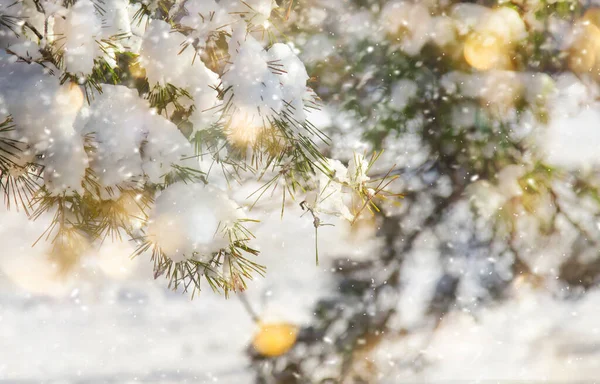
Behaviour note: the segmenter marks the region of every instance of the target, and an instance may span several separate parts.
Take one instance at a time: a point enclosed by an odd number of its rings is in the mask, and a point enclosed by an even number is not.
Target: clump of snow
[[[164,176],[173,170],[172,165],[178,165],[194,169],[197,165],[193,155],[194,151],[191,144],[181,133],[173,123],[161,116],[151,114],[147,116],[148,122],[148,130],[147,135],[142,147],[142,166],[143,172],[151,183],[159,184]]]
[[[107,37],[118,35],[123,38],[127,37],[131,37],[132,31],[131,21],[128,10],[130,3],[128,0],[104,0],[102,6],[103,11],[102,20],[102,34]]]
[[[83,136],[89,135],[92,139],[95,148],[90,159],[90,165],[103,186],[112,187],[142,175],[142,160],[140,152],[141,145],[147,133],[147,120],[151,113],[145,102],[139,98],[136,91],[122,86],[108,86],[103,86],[103,93],[97,96],[85,114],[80,115],[75,125],[78,132]]]
[[[347,171],[348,181],[351,186],[358,187],[362,186],[366,182],[370,180],[369,176],[366,175],[369,169],[369,161],[365,159],[364,155],[359,153],[355,153],[351,159],[349,163]]]
[[[235,20],[232,14],[224,2],[217,3],[213,0],[207,0],[205,1],[188,1],[183,5],[186,13],[180,20],[180,23],[185,26],[194,29],[192,36],[196,38],[204,45],[213,37],[218,33],[231,33],[231,25]]]
[[[207,69],[195,52],[192,46],[183,49],[185,44],[191,43],[186,36],[172,29],[168,23],[160,20],[153,20],[150,24],[145,34],[141,48],[140,57],[140,63],[145,68],[148,81],[151,87],[156,85],[165,86],[169,84],[182,88],[186,88],[200,80],[194,78],[197,74],[206,71],[213,73]]]
[[[456,104],[452,106],[451,121],[452,126],[456,129],[467,129],[475,126],[477,122],[480,117],[479,114],[481,114],[480,107],[474,102],[469,101],[465,101]]]
[[[327,215],[340,216],[352,222],[354,217],[347,205],[343,183],[349,182],[348,173],[348,169],[338,160],[329,159],[327,165],[332,174],[331,176],[321,172],[318,173],[316,178],[317,188],[309,193],[306,200],[309,205],[315,212],[322,213]]]
[[[189,74],[188,80],[190,85],[189,87],[190,93],[194,101],[194,110],[189,121],[193,123],[195,131],[204,129],[218,120],[219,116],[216,111],[221,102],[218,98],[218,91],[216,90],[219,80],[218,75],[206,67],[203,63],[200,62],[194,65],[193,69]]]
[[[335,53],[335,47],[334,43],[330,37],[323,33],[321,34],[316,34],[310,37],[307,42],[303,45],[303,49],[301,53],[302,60],[306,63],[312,63],[324,60],[329,56]]]
[[[41,54],[37,45],[30,41],[23,41],[12,44],[8,45],[7,49],[13,54],[25,60],[30,61],[34,61],[38,60],[42,58],[42,54]]]
[[[491,10],[480,20],[475,29],[480,32],[493,34],[501,38],[504,43],[510,44],[514,44],[525,38],[527,35],[525,24],[518,12],[509,7],[502,6]]]
[[[268,20],[273,9],[277,7],[277,4],[275,0],[251,0],[247,1],[231,0],[225,0],[223,2],[228,11],[233,14],[240,14],[249,24],[263,26]]]
[[[539,141],[541,150],[550,164],[571,170],[589,171],[593,167],[599,165],[598,150],[600,146],[600,135],[597,128],[600,123],[600,114],[598,110],[600,104],[593,100],[599,91],[596,85],[583,83],[573,75],[562,75],[556,81],[556,92],[549,97],[548,109],[550,113],[548,126],[540,128]]]
[[[390,104],[390,107],[398,111],[403,111],[409,103],[416,95],[418,91],[418,86],[414,81],[407,79],[401,79],[392,85]]]
[[[456,41],[457,37],[457,29],[455,21],[451,17],[447,16],[437,16],[432,18],[430,30],[429,32],[432,43],[433,42],[440,47],[445,47],[449,46]]]
[[[95,57],[99,55],[99,49],[95,39],[100,32],[101,23],[96,13],[94,3],[90,0],[78,0],[70,9],[65,21],[63,30],[54,30],[55,34],[62,34],[64,37],[64,53],[67,71],[79,75],[89,75],[93,69]]]
[[[185,87],[187,84],[187,76],[194,60],[194,51],[192,47],[189,47],[182,52],[183,44],[186,43],[187,37],[182,34],[171,29],[171,27],[167,22],[160,20],[152,20],[146,31],[141,47],[140,56],[140,63],[145,68],[148,81],[151,87],[158,83],[163,86],[170,84],[180,87]]]
[[[204,261],[211,261],[213,253],[229,246],[229,238],[226,230],[243,217],[243,213],[235,203],[221,190],[208,185],[198,184],[186,184],[181,182],[170,186],[157,197],[156,202],[151,214],[148,229],[148,238],[155,244],[170,258],[175,262],[193,258]]]
[[[431,23],[431,16],[428,8],[419,3],[413,3],[401,1],[392,1],[387,3],[382,9],[381,14],[381,23],[385,28],[388,34],[396,38],[399,42],[403,51],[410,55],[415,55],[419,53],[424,45],[428,42]]]
[[[45,166],[44,178],[51,193],[74,192],[82,192],[81,181],[87,167],[87,157],[84,150],[82,138],[74,131],[73,125],[83,101],[81,91],[77,85],[60,85],[58,78],[48,75],[41,66],[31,64],[13,63],[10,56],[4,54],[0,59],[0,108],[4,114],[10,114],[15,124],[15,130],[11,133],[12,139],[23,142],[29,147],[23,157],[31,159],[33,155],[42,155],[41,164]]]
[[[254,37],[246,34],[246,27],[240,24],[236,26],[229,44],[229,49],[231,64],[227,66],[226,72],[222,77],[224,87],[231,95],[230,127],[234,129],[241,126],[256,130],[269,126],[272,119],[283,114],[283,120],[290,123],[292,127],[303,124],[306,118],[303,98],[311,95],[305,84],[308,79],[305,67],[290,47],[284,44],[274,44],[267,52],[263,47]]]
[[[574,116],[568,117],[560,117],[551,121],[544,139],[543,144],[545,150],[550,164],[557,165],[570,169],[588,170],[593,166],[599,164],[598,157],[598,151],[600,148],[600,135],[598,132],[598,124],[600,124],[600,112],[598,112],[599,104],[595,104],[589,109],[582,110]]]
[[[269,56],[260,43],[251,36],[247,36],[240,43],[238,47],[230,45],[231,64],[227,71],[222,77],[225,88],[230,88],[233,96],[232,102],[236,109],[240,111],[239,115],[246,115],[249,125],[264,125],[263,116],[267,118],[281,111],[283,104],[283,96],[278,77],[269,66]],[[238,27],[237,31],[234,35],[245,34],[245,27]]]
[[[193,100],[194,110],[190,120],[194,125],[194,130],[200,130],[207,127],[219,118],[214,108],[219,104],[217,88],[219,81],[218,75],[206,67],[191,45],[183,50],[184,44],[189,43],[188,38],[182,34],[171,29],[169,24],[160,20],[153,20],[147,30],[141,46],[140,57],[140,63],[145,68],[147,77],[151,87],[156,85],[165,86],[169,84],[182,88],[188,91]],[[178,102],[191,105],[193,101],[182,98]]]
[[[16,139],[24,140],[39,150],[43,150],[47,148],[53,138],[71,134],[73,130],[72,124],[78,111],[64,104],[63,93],[58,78],[47,74],[40,65],[31,65],[14,62],[14,56],[0,54],[0,106],[4,113],[12,115],[15,125],[19,128]]]
[[[44,174],[44,184],[48,192],[52,194],[58,195],[64,192],[76,192],[83,195],[84,189],[82,183],[84,177],[88,166],[88,156],[84,149],[84,143],[82,138],[77,133],[70,136],[60,137],[53,140],[45,152],[44,157],[41,163],[45,165]]]
[[[487,15],[489,15],[490,9],[484,6],[478,4],[464,3],[460,3],[453,5],[450,14],[450,15],[456,22],[456,28],[460,35],[465,35],[474,30],[481,20],[484,20]]]
[[[122,86],[104,85],[102,94],[96,96],[93,102],[78,118],[75,124],[78,133],[83,137],[88,137],[94,149],[90,155],[90,166],[103,187],[114,187],[123,186],[128,182],[136,182],[146,175],[152,183],[159,183],[162,176],[169,172],[171,165],[192,165],[188,159],[193,156],[193,150],[181,132],[170,122],[150,109],[146,101],[140,98],[136,91]],[[116,192],[111,198],[119,197]]]
[[[356,153],[350,160],[348,167],[344,166],[339,160],[328,159],[326,165],[329,171],[328,173],[318,172],[315,178],[316,185],[316,189],[308,193],[305,200],[309,207],[315,213],[341,217],[351,222],[356,218],[350,208],[354,202],[353,195],[364,190],[366,183],[371,179],[366,175],[369,168],[369,163],[362,154]],[[375,191],[368,189],[372,193]]]
[[[37,36],[28,28],[24,28],[24,24],[21,20],[27,20],[28,23],[39,31],[44,29],[45,15],[37,11],[35,4],[30,0],[24,1],[5,1],[0,4],[0,12],[6,19],[7,23],[0,25],[0,49],[8,48],[16,52],[23,53],[19,50],[18,45],[26,43],[31,40],[37,41]],[[48,5],[49,10],[54,7]],[[37,50],[37,46],[36,48],[32,50]],[[27,57],[27,55],[21,57]]]
[[[305,67],[301,60],[296,55],[289,45],[280,43],[275,43],[268,49],[269,61],[276,67],[280,67],[284,73],[278,74],[278,78],[281,88],[282,97],[289,106],[288,112],[296,122],[304,122],[306,118],[304,107],[303,98],[307,93],[307,89],[306,84],[309,78]]]
[[[425,317],[429,308],[429,304],[434,296],[437,283],[443,273],[438,248],[438,239],[430,231],[420,234],[416,241],[416,248],[419,250],[409,253],[404,261],[404,266],[401,271],[401,278],[403,282],[403,287],[400,292],[400,298],[397,305],[398,317],[395,321],[397,326],[404,327],[409,329],[421,325],[424,317]]]

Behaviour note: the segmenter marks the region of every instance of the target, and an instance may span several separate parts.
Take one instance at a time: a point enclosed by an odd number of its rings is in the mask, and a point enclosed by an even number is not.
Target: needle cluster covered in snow
[[[311,163],[338,164],[321,156],[315,142],[320,132],[306,120],[310,109],[316,105],[316,96],[307,84],[309,76],[293,45],[274,43],[270,20],[273,12],[279,12],[275,0],[223,1],[180,0],[172,3],[167,10],[156,1],[139,3],[126,0],[61,2],[25,0],[0,9],[3,19],[15,22],[0,24],[0,121],[5,128],[0,131],[0,149],[8,153],[1,177],[27,178],[27,193],[62,225],[52,228],[82,230],[87,235],[128,232],[132,236],[145,238],[164,259],[175,263],[192,260],[208,265],[226,250],[235,248],[254,253],[245,244],[252,236],[236,224],[246,218],[224,189],[211,185],[216,167],[231,175],[256,167],[299,168],[307,188],[323,188],[334,177],[333,185],[362,188],[367,180],[362,165],[350,172],[360,179],[331,174],[325,165],[313,167]],[[330,207],[318,210],[352,219],[352,215],[341,196],[329,196]],[[143,212],[135,217],[124,218],[119,199],[125,194],[133,196]],[[246,151],[256,159],[263,153],[269,160],[247,167]],[[25,208],[34,208],[31,200],[19,194],[12,199]],[[164,263],[156,264],[159,275],[166,268]],[[132,229],[127,221],[144,222]],[[105,228],[89,229],[91,221]],[[286,178],[292,173],[280,171]]]

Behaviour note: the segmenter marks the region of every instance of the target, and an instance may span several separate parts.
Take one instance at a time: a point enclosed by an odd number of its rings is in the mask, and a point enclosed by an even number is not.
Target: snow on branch
[[[340,215],[353,222],[354,215],[341,198],[329,196],[327,204],[322,193],[333,185],[355,190],[371,204],[373,197],[381,191],[367,188],[366,164],[362,157],[352,163],[344,179],[334,171],[341,165],[321,154],[330,139],[308,120],[309,112],[318,107],[318,98],[308,86],[309,77],[293,46],[278,41],[271,16],[284,13],[273,0],[180,1],[76,0],[67,1],[41,0],[0,6],[0,183],[7,205],[21,209],[33,219],[48,215],[51,224],[38,240],[53,242],[52,257],[66,270],[77,263],[80,254],[92,244],[108,238],[137,242],[136,256],[149,255],[154,262],[156,276],[165,275],[174,289],[199,290],[202,278],[214,289],[226,292],[244,290],[245,280],[264,272],[264,268],[251,259],[259,253],[251,247],[252,234],[247,226],[253,223],[241,206],[229,197],[226,185],[216,186],[213,165],[221,167],[228,183],[275,175],[258,196],[281,181],[289,198],[314,190],[319,198],[308,201],[312,214]]]

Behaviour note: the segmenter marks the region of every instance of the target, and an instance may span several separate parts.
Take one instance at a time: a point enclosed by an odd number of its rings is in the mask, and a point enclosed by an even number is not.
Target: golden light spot
[[[600,30],[598,27],[588,20],[576,22],[573,28],[574,32],[574,37],[573,42],[569,50],[569,56],[568,63],[571,70],[578,73],[588,72],[595,68],[599,60],[597,60],[600,56]]]
[[[81,86],[74,82],[70,82],[62,85],[58,91],[56,95],[56,99],[58,103],[68,110],[76,113],[80,110],[83,105],[85,100],[85,96],[81,88]]]
[[[58,267],[57,271],[64,276],[66,276],[76,268],[79,264],[81,256],[90,248],[90,240],[78,229],[67,225],[65,228],[61,228],[61,230],[53,240],[53,245],[49,259],[52,263]]]
[[[75,278],[74,274],[65,274],[61,272],[59,265],[51,260],[48,256],[38,251],[29,251],[12,257],[8,257],[0,261],[1,266],[7,280],[12,281],[15,285],[28,292],[41,295],[57,297],[61,297],[69,293],[71,284]]]
[[[69,85],[69,98],[70,104],[78,109],[79,109],[83,106],[85,98],[83,91],[81,90],[81,86],[73,82],[72,81]]]
[[[234,114],[224,130],[228,141],[234,148],[244,151],[249,148],[258,149],[267,153],[275,155],[280,153],[283,150],[285,141],[276,128],[270,125],[264,125],[265,123],[261,117],[255,114],[246,113],[239,111]]]
[[[463,52],[465,59],[469,65],[479,70],[502,69],[506,69],[510,67],[510,59],[507,47],[502,40],[493,34],[487,33],[472,33],[465,42]]]
[[[269,357],[275,357],[283,355],[291,349],[297,340],[298,327],[287,323],[260,323],[258,332],[255,335],[252,344],[254,348],[259,354]]]
[[[257,143],[259,137],[264,129],[264,127],[259,125],[251,124],[238,121],[230,124],[226,127],[225,131],[228,141],[233,145],[239,148],[245,148],[248,146],[252,146]]]
[[[594,25],[595,26],[600,28],[600,8],[589,8],[585,13],[583,17],[583,21],[586,22],[586,21]]]
[[[129,66],[129,71],[132,77],[136,79],[142,79],[146,78],[146,73],[145,69],[141,66],[139,62],[132,62]]]

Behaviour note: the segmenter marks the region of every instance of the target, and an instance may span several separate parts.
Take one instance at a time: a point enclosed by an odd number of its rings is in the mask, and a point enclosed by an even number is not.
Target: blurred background
[[[206,289],[196,298],[166,289],[162,277],[154,281],[150,257],[129,258],[136,245],[108,240],[86,253],[71,274],[61,276],[46,257],[50,244],[31,245],[49,224],[0,207],[0,379],[10,382],[120,382],[325,383],[397,383],[515,381],[593,381],[600,377],[600,289],[600,101],[600,1],[576,0],[450,1],[303,0],[277,2],[288,11],[285,23],[276,24],[278,36],[294,46],[309,70],[311,85],[322,100],[322,110],[311,113],[310,120],[330,136],[333,146],[323,149],[329,157],[348,161],[354,154],[383,150],[370,177],[398,176],[388,188],[404,197],[399,201],[383,201],[380,214],[365,215],[352,226],[338,219],[319,230],[320,265],[314,261],[314,227],[296,202],[288,202],[282,219],[279,198],[264,199],[254,208],[262,217],[254,230],[267,276],[253,280],[244,294],[227,299]],[[249,182],[232,196],[240,203],[259,185]],[[265,330],[264,324],[278,324],[285,332]]]

